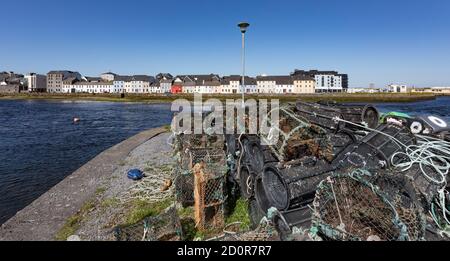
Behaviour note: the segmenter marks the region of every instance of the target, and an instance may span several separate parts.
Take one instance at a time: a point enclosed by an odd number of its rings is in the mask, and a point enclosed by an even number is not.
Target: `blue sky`
[[[89,0],[66,1],[48,0],[16,0],[1,2],[2,29],[0,35],[0,70],[11,70],[25,73],[33,71],[43,73],[53,69],[67,69],[80,71],[84,75],[96,75],[109,70],[122,74],[155,74],[159,72],[170,72],[174,74],[203,73],[240,74],[240,34],[236,25],[242,19],[252,24],[247,35],[247,70],[250,75],[267,74],[287,74],[296,68],[307,69],[337,70],[344,73],[349,73],[350,87],[367,87],[371,83],[381,86],[391,83],[404,83],[417,86],[450,86],[450,0],[402,1],[388,0],[328,0],[267,1],[171,0],[157,1],[131,0],[123,1]]]

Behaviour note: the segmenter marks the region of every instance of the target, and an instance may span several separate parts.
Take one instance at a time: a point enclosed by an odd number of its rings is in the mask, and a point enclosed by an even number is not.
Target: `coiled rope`
[[[450,225],[450,221],[447,215],[450,215],[450,211],[447,209],[446,200],[446,196],[449,192],[446,190],[447,182],[447,176],[450,171],[450,142],[427,136],[414,134],[417,139],[417,144],[407,146],[394,137],[378,130],[370,128],[365,124],[359,124],[344,120],[338,117],[332,118],[337,122],[342,122],[384,135],[389,138],[400,146],[404,148],[404,150],[393,154],[391,157],[391,162],[394,167],[399,169],[403,172],[409,170],[416,164],[418,164],[422,174],[429,181],[441,186],[438,190],[438,201],[436,204],[442,211],[442,215],[448,226]],[[440,229],[444,229],[438,220],[434,211],[434,203],[432,203],[432,211],[430,213],[433,219]],[[433,172],[438,174],[439,178],[432,177],[427,171],[426,167],[430,168]],[[403,162],[395,162],[395,158],[404,158]]]

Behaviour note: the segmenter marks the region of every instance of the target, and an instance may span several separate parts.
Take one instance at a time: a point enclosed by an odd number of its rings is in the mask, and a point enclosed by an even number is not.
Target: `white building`
[[[391,84],[388,87],[389,91],[395,93],[407,93],[408,91],[408,89],[407,85]]]
[[[161,88],[161,86],[160,82],[156,81],[151,83],[150,82],[149,89],[149,93],[154,94],[159,94],[164,93]]]
[[[113,82],[113,93],[122,93],[124,92],[124,88],[127,76],[119,76],[114,78],[116,79]]]
[[[257,86],[257,91],[258,93],[269,94],[286,94],[293,93],[295,87],[294,84],[293,78],[290,76],[259,76],[256,78]]]
[[[63,85],[62,92],[65,93],[94,93],[98,94],[105,93],[112,93],[113,91],[114,85],[110,82],[95,82],[77,81],[79,82],[68,83],[64,83]]]
[[[162,91],[159,93],[170,93],[173,81],[172,79],[164,79],[166,80],[161,80],[159,83],[160,87],[160,91]]]
[[[218,91],[219,93],[224,94],[234,94],[241,93],[241,88],[240,84],[241,80],[241,76],[235,75],[230,75],[232,76],[227,76],[223,77],[221,81],[221,85]]]
[[[153,76],[140,75],[136,75],[134,76],[116,76],[113,84],[112,93],[125,93],[146,94],[151,93],[151,85],[157,82]]]
[[[275,93],[276,85],[276,80],[268,76],[259,76],[256,78],[257,84],[257,93],[259,93],[270,94]]]
[[[342,76],[333,74],[331,73],[322,73],[314,75],[315,81],[315,88],[316,92],[322,93],[325,92],[341,92],[343,91],[343,87],[342,85],[343,81]]]
[[[434,93],[439,94],[448,94],[446,95],[450,94],[450,87],[431,87],[431,91]]]
[[[362,93],[380,93],[384,92],[384,89],[378,88],[349,88],[347,91],[347,93],[353,94]]]
[[[245,88],[242,86],[242,76],[236,75],[232,75],[230,76],[226,76],[221,79],[221,86],[217,89],[217,93],[224,94],[241,94],[243,89],[245,89],[245,94],[246,93],[249,94],[253,94],[257,93],[257,82],[255,78],[250,77],[246,76],[245,79],[245,83],[244,81]]]
[[[28,91],[31,92],[46,92],[47,88],[47,76],[45,75],[41,75],[33,73],[31,73],[25,76],[26,81],[27,79],[28,87]]]
[[[174,78],[170,73],[158,73],[160,74],[156,75],[156,80],[159,81],[159,88],[156,93],[170,93]]]

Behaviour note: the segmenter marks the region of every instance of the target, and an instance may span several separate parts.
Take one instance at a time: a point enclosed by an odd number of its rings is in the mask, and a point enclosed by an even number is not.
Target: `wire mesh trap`
[[[210,228],[219,228],[224,226],[225,222],[225,203],[227,198],[226,185],[226,166],[224,169],[223,165],[216,165],[203,163],[195,164],[193,171],[194,173],[194,208],[196,227],[200,230],[204,230]]]
[[[379,241],[385,241],[408,240],[407,227],[401,220],[394,206],[381,191],[372,184],[356,176],[344,175],[336,175],[325,180],[319,185],[314,203],[313,226],[319,231],[320,235],[328,239],[334,240]]]
[[[182,169],[188,170],[192,169],[194,165],[201,162],[214,163],[219,163],[226,164],[226,157],[224,149],[225,143],[224,137],[220,135],[188,135],[182,134],[176,136],[176,142],[174,148],[174,152],[178,157],[179,162]]]
[[[175,207],[171,207],[165,212],[158,216],[154,217],[148,217],[137,223],[132,225],[126,226],[119,226],[114,229],[114,234],[116,241],[179,241],[183,239],[181,224]]]
[[[392,163],[391,158],[396,153],[405,151],[405,146],[410,145],[415,143],[415,137],[408,129],[400,126],[389,124],[381,125],[374,131],[370,133],[360,141],[350,145],[333,161],[333,165],[337,168],[343,168],[350,167],[376,169],[391,167]]]
[[[317,103],[319,107],[320,106],[326,106],[325,109],[333,109],[341,115],[342,119],[353,123],[365,125],[372,129],[378,127],[380,115],[378,111],[373,105],[369,104],[364,105],[346,104],[341,104],[336,102],[326,101],[322,101]],[[361,128],[350,124],[346,124],[344,128],[355,129],[359,129]]]
[[[175,197],[177,202],[181,204],[184,208],[195,205],[194,204],[194,176],[192,172],[193,171],[184,171],[179,168],[178,167],[175,171],[175,179],[174,183],[175,187]]]
[[[295,108],[289,107],[276,108],[269,112],[270,115],[277,111],[279,115],[279,122],[271,122],[268,116],[265,120],[265,124],[271,128],[268,135],[261,134],[260,136],[267,144],[271,144],[270,147],[277,158],[280,162],[287,162],[307,156],[315,156],[319,158],[323,158],[329,161],[333,160],[333,148],[326,131],[317,125],[312,124],[307,120],[296,114],[293,110]],[[280,135],[274,135],[274,133],[278,133]]]
[[[368,179],[368,181],[382,191],[387,200],[393,205],[398,215],[400,220],[406,227],[408,235],[408,239],[414,241],[419,240],[423,240],[425,236],[426,226],[426,219],[422,201],[422,196],[413,180],[403,174],[404,173],[385,171],[380,171]]]
[[[261,176],[256,180],[255,187],[255,196],[261,208],[265,211],[272,207],[282,210],[286,210],[303,204],[308,201],[312,201],[315,192],[319,183],[329,175],[331,175],[330,165],[323,160],[319,160],[314,157],[305,157],[295,165],[281,168],[276,164],[267,164]]]

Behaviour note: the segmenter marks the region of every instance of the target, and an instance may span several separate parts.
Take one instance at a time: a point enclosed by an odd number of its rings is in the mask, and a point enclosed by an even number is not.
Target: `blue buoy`
[[[127,177],[132,180],[136,181],[141,180],[144,176],[143,172],[141,170],[137,169],[133,169],[129,171],[128,172]]]

